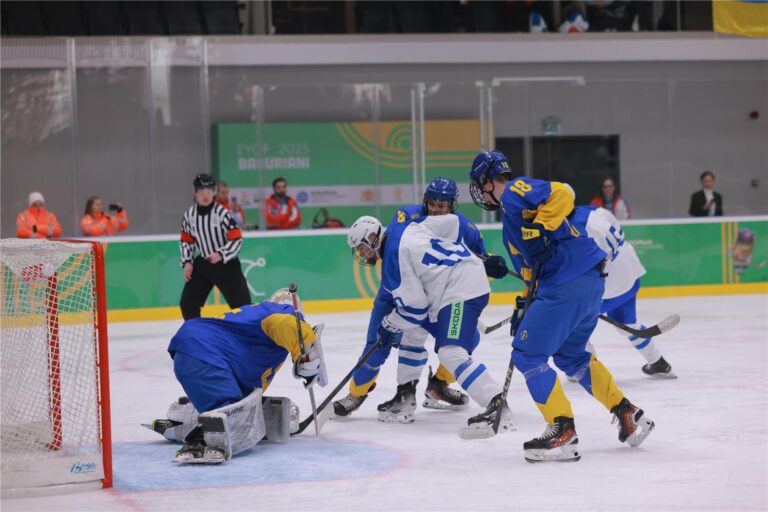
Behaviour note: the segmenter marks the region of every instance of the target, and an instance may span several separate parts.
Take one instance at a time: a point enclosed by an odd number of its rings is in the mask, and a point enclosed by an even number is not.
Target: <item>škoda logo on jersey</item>
[[[464,303],[460,302],[452,305],[451,317],[449,325],[448,338],[451,339],[459,339],[463,315],[463,309]]]

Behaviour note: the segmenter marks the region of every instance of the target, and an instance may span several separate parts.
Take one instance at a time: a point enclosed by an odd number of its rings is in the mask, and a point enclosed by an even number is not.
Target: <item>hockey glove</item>
[[[391,347],[395,348],[399,347],[403,336],[403,331],[399,329],[388,321],[386,317],[385,317],[378,328],[377,333],[377,343],[383,347]]]
[[[507,275],[508,269],[505,259],[499,255],[493,255],[485,257],[484,261],[485,271],[487,276],[496,279],[501,279]]]
[[[524,222],[521,229],[523,242],[526,252],[533,260],[542,264],[547,262],[552,258],[554,251],[554,241],[551,237],[551,235],[541,224]]]
[[[511,318],[510,325],[510,335],[514,338],[515,335],[522,321],[525,308],[526,301],[525,297],[517,297],[515,302],[516,308]]]
[[[293,370],[293,376],[297,379],[303,380],[304,387],[307,388],[312,386],[317,378],[321,371],[321,358],[314,356],[311,350],[308,353],[301,357],[294,363]]]

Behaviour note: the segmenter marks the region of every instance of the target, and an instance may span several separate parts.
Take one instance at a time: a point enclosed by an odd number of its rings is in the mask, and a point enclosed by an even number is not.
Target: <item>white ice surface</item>
[[[319,441],[311,428],[285,445],[259,445],[257,452],[216,467],[179,468],[170,463],[174,448],[138,424],[156,417],[163,417],[169,403],[183,391],[173,378],[171,362],[164,348],[180,322],[127,323],[110,325],[110,349],[113,437],[116,444],[115,489],[48,497],[3,499],[2,510],[125,510],[129,511],[254,510],[761,510],[768,508],[767,384],[768,298],[764,295],[640,300],[640,318],[648,325],[676,312],[683,318],[678,328],[655,340],[679,377],[675,380],[654,380],[639,371],[645,360],[611,327],[601,322],[593,338],[599,355],[612,372],[620,388],[656,422],[656,429],[641,447],[634,449],[620,443],[607,411],[576,384],[562,381],[575,411],[582,461],[572,464],[529,464],[523,461],[522,442],[543,432],[544,424],[518,373],[513,378],[509,401],[519,431],[480,441],[462,441],[455,431],[479,406],[464,412],[418,410],[416,422],[407,426],[377,423],[375,405],[390,398],[395,388],[396,357],[390,357],[370,398],[348,422],[328,422]],[[367,317],[366,313],[310,315],[311,322],[326,321],[324,344],[331,386],[318,389],[318,402],[354,364],[361,348]],[[508,336],[501,332],[483,340],[474,358],[485,363],[499,383],[503,382],[509,354]],[[287,367],[279,373],[267,394],[291,396],[302,408],[302,419],[308,413],[309,399]],[[509,313],[506,307],[489,307],[482,318],[490,325]],[[127,477],[162,490],[143,491],[125,490]],[[133,466],[117,454],[134,454]],[[418,388],[421,395],[425,386],[426,374]]]

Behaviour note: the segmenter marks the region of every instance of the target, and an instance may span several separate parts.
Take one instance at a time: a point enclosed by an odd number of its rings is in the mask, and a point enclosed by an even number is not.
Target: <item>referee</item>
[[[235,221],[227,210],[215,202],[216,180],[209,174],[198,174],[193,181],[196,203],[185,212],[183,217],[180,242],[181,263],[186,284],[183,289],[180,301],[181,312],[185,320],[200,317],[201,308],[205,303],[213,286],[217,286],[232,309],[251,303],[250,293],[237,256],[243,244],[242,234]]]

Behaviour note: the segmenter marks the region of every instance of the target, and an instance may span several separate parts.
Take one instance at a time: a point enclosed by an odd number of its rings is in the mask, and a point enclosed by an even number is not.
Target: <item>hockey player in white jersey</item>
[[[617,218],[608,210],[595,206],[578,206],[569,217],[570,222],[582,232],[586,232],[608,256],[605,271],[608,275],[605,281],[605,290],[600,310],[610,318],[636,329],[642,329],[646,327],[637,321],[636,312],[636,298],[640,285],[640,279],[646,272],[632,245],[624,240],[623,230]],[[676,378],[669,363],[665,360],[652,338],[643,339],[620,330],[647,361],[642,370],[645,374],[654,377]],[[594,349],[590,343],[588,350],[594,353]]]
[[[501,386],[494,381],[484,365],[473,360],[471,355],[479,343],[478,318],[488,302],[490,291],[483,262],[459,240],[460,221],[456,215],[430,216],[419,223],[396,224],[385,232],[379,220],[368,216],[360,217],[351,227],[348,236],[348,243],[356,260],[364,264],[373,265],[381,258],[381,292],[390,294],[396,308],[385,316],[377,329],[378,343],[395,347],[399,345],[404,331],[424,327],[435,339],[435,350],[441,363],[453,374],[459,384],[475,402],[485,408],[500,394]],[[500,431],[514,430],[511,414],[505,402],[499,404],[503,409]],[[468,428],[488,428],[489,418],[479,415],[468,420]]]

